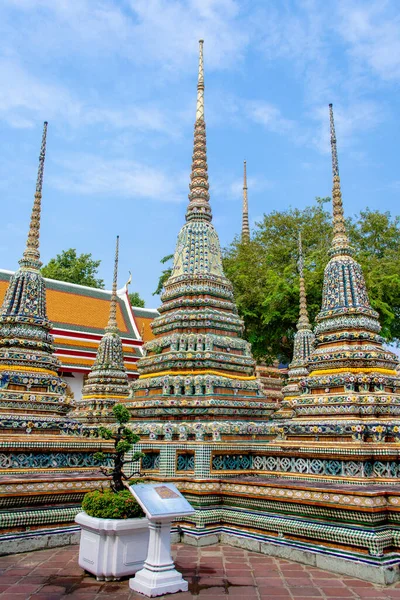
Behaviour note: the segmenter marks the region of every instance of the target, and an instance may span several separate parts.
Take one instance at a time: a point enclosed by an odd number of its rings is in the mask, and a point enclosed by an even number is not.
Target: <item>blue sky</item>
[[[196,95],[198,38],[204,38],[205,98],[211,202],[221,245],[227,245],[240,230],[243,159],[247,159],[250,220],[254,223],[266,212],[291,206],[304,207],[317,196],[331,195],[328,103],[334,103],[343,194],[346,214],[352,214],[367,206],[397,213],[400,190],[399,156],[400,4],[395,0],[76,0],[3,0],[0,4],[0,191],[2,199],[2,234],[0,240],[0,268],[15,269],[24,247],[32,201],[43,120],[49,120],[47,154],[44,183],[41,252],[44,263],[69,246],[102,260],[100,274],[110,288],[115,235],[120,234],[120,287],[132,271],[131,291],[138,290],[149,306],[158,306],[158,299],[152,296],[161,269],[160,258],[174,250],[177,234],[184,221],[190,170]]]

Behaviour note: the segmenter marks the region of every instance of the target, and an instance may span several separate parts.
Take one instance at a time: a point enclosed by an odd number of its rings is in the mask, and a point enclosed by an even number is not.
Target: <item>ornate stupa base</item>
[[[81,502],[85,492],[108,486],[108,480],[99,472],[99,465],[92,455],[97,451],[111,450],[111,444],[94,438],[86,438],[78,430],[79,435],[62,435],[54,433],[27,434],[23,432],[11,435],[0,434],[0,529],[1,535],[0,554],[8,554],[43,548],[75,543],[78,529],[74,522],[75,516],[81,509]]]
[[[215,478],[199,479],[194,475],[186,474],[173,479],[174,483],[196,509],[194,516],[180,519],[178,526],[181,541],[200,546],[222,543],[315,566],[321,569],[356,577],[379,584],[387,585],[399,580],[400,542],[398,534],[400,495],[400,486],[344,486],[334,483],[318,483],[245,476],[230,478]],[[152,482],[165,481],[165,477],[152,475]]]

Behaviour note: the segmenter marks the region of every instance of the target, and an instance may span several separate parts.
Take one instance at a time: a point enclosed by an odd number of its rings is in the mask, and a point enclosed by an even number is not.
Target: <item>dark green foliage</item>
[[[145,306],[145,302],[141,297],[138,292],[133,292],[128,294],[129,299],[131,306],[144,308]]]
[[[172,267],[168,267],[162,271],[161,275],[160,275],[158,283],[157,288],[153,294],[154,295],[162,294],[161,293],[164,287],[165,282],[168,280],[171,275],[172,271]],[[164,264],[171,261],[175,255],[171,254],[162,258],[160,262]]]
[[[65,251],[64,250],[54,258],[51,259],[48,264],[42,267],[41,272],[44,277],[97,288],[104,288],[104,281],[95,277],[97,274],[101,261],[92,260],[92,254],[85,254],[77,255],[76,249],[71,248]]]
[[[93,517],[111,519],[124,519],[144,517],[144,512],[133,496],[128,490],[124,489],[125,490],[115,493],[110,490],[98,490],[87,493],[84,497],[82,504],[82,508],[89,516]]]
[[[308,308],[312,323],[321,306],[324,269],[329,259],[328,252],[332,236],[330,211],[326,206],[327,199],[318,198],[315,204],[302,210],[294,209],[273,212],[267,215],[257,225],[251,241],[243,245],[238,237],[224,252],[224,271],[234,285],[235,299],[239,312],[245,322],[245,336],[252,344],[255,359],[271,362],[277,357],[285,362],[291,361],[293,342],[299,310],[299,284],[297,268],[298,252],[298,233],[301,228],[302,233]],[[392,218],[390,214],[367,210],[347,221],[349,237],[355,250],[355,257],[363,269],[371,304],[380,314],[382,333],[388,341],[400,343],[400,223],[398,217]]]
[[[117,493],[125,489],[124,480],[128,479],[123,471],[123,467],[128,461],[124,460],[125,454],[131,451],[134,445],[138,442],[140,438],[124,425],[130,421],[130,414],[127,408],[121,404],[113,406],[113,413],[118,423],[116,431],[102,426],[98,428],[98,435],[104,439],[114,441],[114,452],[110,454],[114,464],[112,468],[102,467],[101,469],[103,473],[112,478],[110,485],[112,492]],[[141,452],[135,452],[130,462],[137,462],[143,455]],[[101,452],[95,453],[95,458],[101,462],[104,462],[106,456]]]

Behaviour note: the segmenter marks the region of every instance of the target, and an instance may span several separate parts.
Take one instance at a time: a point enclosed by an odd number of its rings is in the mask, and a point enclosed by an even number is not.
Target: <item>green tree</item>
[[[128,294],[131,306],[144,308],[145,306],[145,302],[141,297],[138,292],[133,292]]]
[[[153,293],[153,295],[157,295],[161,294],[162,291],[165,283],[171,275],[172,271],[172,266],[170,266],[165,269],[162,272],[159,278],[158,284],[156,289]],[[173,253],[162,258],[160,262],[163,264],[169,263],[173,258],[174,257]]]
[[[257,224],[252,240],[244,245],[238,237],[224,252],[224,267],[227,277],[232,281],[239,312],[245,321],[246,337],[252,344],[255,357],[270,362],[277,357],[284,361],[290,361],[298,316],[299,286],[297,269],[298,249],[298,231],[302,232],[308,307],[311,321],[313,321],[321,306],[324,269],[329,259],[328,251],[332,237],[330,212],[325,205],[329,198],[318,198],[315,204],[302,210],[292,208],[285,211],[276,211],[264,216],[262,221]],[[347,222],[350,240],[355,250],[355,257],[360,263],[364,272],[372,306],[380,313],[382,333],[388,341],[398,343],[400,339],[400,240],[399,218],[391,218],[391,214],[366,210]]]
[[[126,425],[130,419],[130,414],[128,409],[122,404],[118,404],[113,407],[112,411],[117,421],[117,426],[116,430],[101,426],[98,429],[99,436],[106,440],[114,440],[114,452],[111,453],[111,458],[113,463],[113,467],[101,467],[101,471],[106,475],[111,477],[110,487],[113,492],[117,493],[126,489],[122,481],[130,479],[124,473],[123,468],[125,464],[138,461],[143,455],[141,452],[135,452],[130,460],[125,460],[125,454],[131,451],[133,447],[139,440],[139,436],[133,433]],[[106,457],[103,452],[98,452],[93,455],[100,462],[106,462]]]
[[[93,259],[91,254],[83,254],[77,255],[76,249],[71,248],[67,250],[64,250],[54,258],[49,261],[48,264],[42,267],[41,272],[44,277],[98,288],[104,288],[104,280],[96,278],[101,261],[97,261]]]

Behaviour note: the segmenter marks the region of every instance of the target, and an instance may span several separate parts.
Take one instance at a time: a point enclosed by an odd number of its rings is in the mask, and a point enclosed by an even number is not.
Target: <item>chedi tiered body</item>
[[[36,433],[40,431],[69,433],[79,427],[64,416],[70,410],[71,395],[68,391],[68,386],[58,374],[59,364],[50,332],[51,326],[46,314],[46,293],[45,284],[40,272],[41,267],[39,245],[42,188],[46,141],[47,122],[44,127],[35,195],[26,247],[22,258],[19,262],[20,267],[12,276],[3,303],[0,315],[0,432],[21,433]]]
[[[400,382],[396,370],[398,359],[393,353],[383,347],[378,313],[371,308],[361,267],[354,259],[345,228],[332,108],[331,109],[331,132],[333,175],[333,239],[330,252],[332,256],[325,269],[321,310],[316,319],[315,336],[315,347],[308,360],[308,375],[300,381],[301,395],[288,401],[294,412],[296,422],[304,420],[304,424],[290,426],[290,431],[296,430],[305,433],[304,427],[322,434],[338,433],[354,439],[387,440],[400,441],[399,424],[390,418],[400,415]]]
[[[117,323],[117,285],[119,242],[119,236],[117,236],[114,269],[113,285],[110,306],[109,321],[99,345],[94,363],[82,391],[82,399],[77,401],[73,416],[82,423],[98,424],[116,421],[112,411],[113,407],[127,398],[129,394],[129,388],[128,377],[125,369],[122,343]]]
[[[222,433],[250,433],[246,421],[266,419],[276,405],[265,401],[255,375],[255,362],[252,357],[250,344],[243,339],[243,321],[238,315],[234,302],[232,286],[223,273],[220,246],[218,236],[211,222],[207,177],[205,125],[203,120],[195,122],[195,142],[187,221],[179,233],[174,258],[173,272],[166,284],[159,315],[151,325],[157,338],[145,344],[146,356],[138,362],[139,380],[133,384],[133,398],[128,404],[135,419],[170,421],[169,427],[183,439],[190,434],[200,437],[209,435],[218,440]],[[231,424],[224,421],[242,421]]]
[[[188,438],[220,440],[223,435],[253,435],[256,426],[248,421],[265,421],[276,405],[268,402],[262,395],[255,373],[255,363],[251,355],[250,344],[243,339],[243,321],[238,315],[233,296],[232,284],[224,276],[218,236],[211,222],[212,216],[209,200],[204,111],[204,88],[201,41],[197,105],[189,200],[185,224],[179,233],[174,258],[173,271],[165,286],[159,316],[152,325],[156,339],[145,344],[146,356],[138,361],[139,380],[133,384],[133,397],[128,402],[139,433],[143,436],[165,435],[168,439],[175,435],[183,440]],[[144,425],[137,424],[140,419]]]
[[[99,462],[93,457],[96,450],[109,448],[110,443],[87,437],[91,433],[67,414],[74,403],[69,387],[59,374],[59,363],[56,357],[51,328],[46,311],[46,287],[40,271],[39,239],[42,184],[47,124],[45,122],[39,166],[38,178],[27,243],[19,268],[11,277],[0,314],[0,531],[35,529],[71,523],[80,508],[80,502],[85,492],[102,484],[103,477],[98,473]]]

